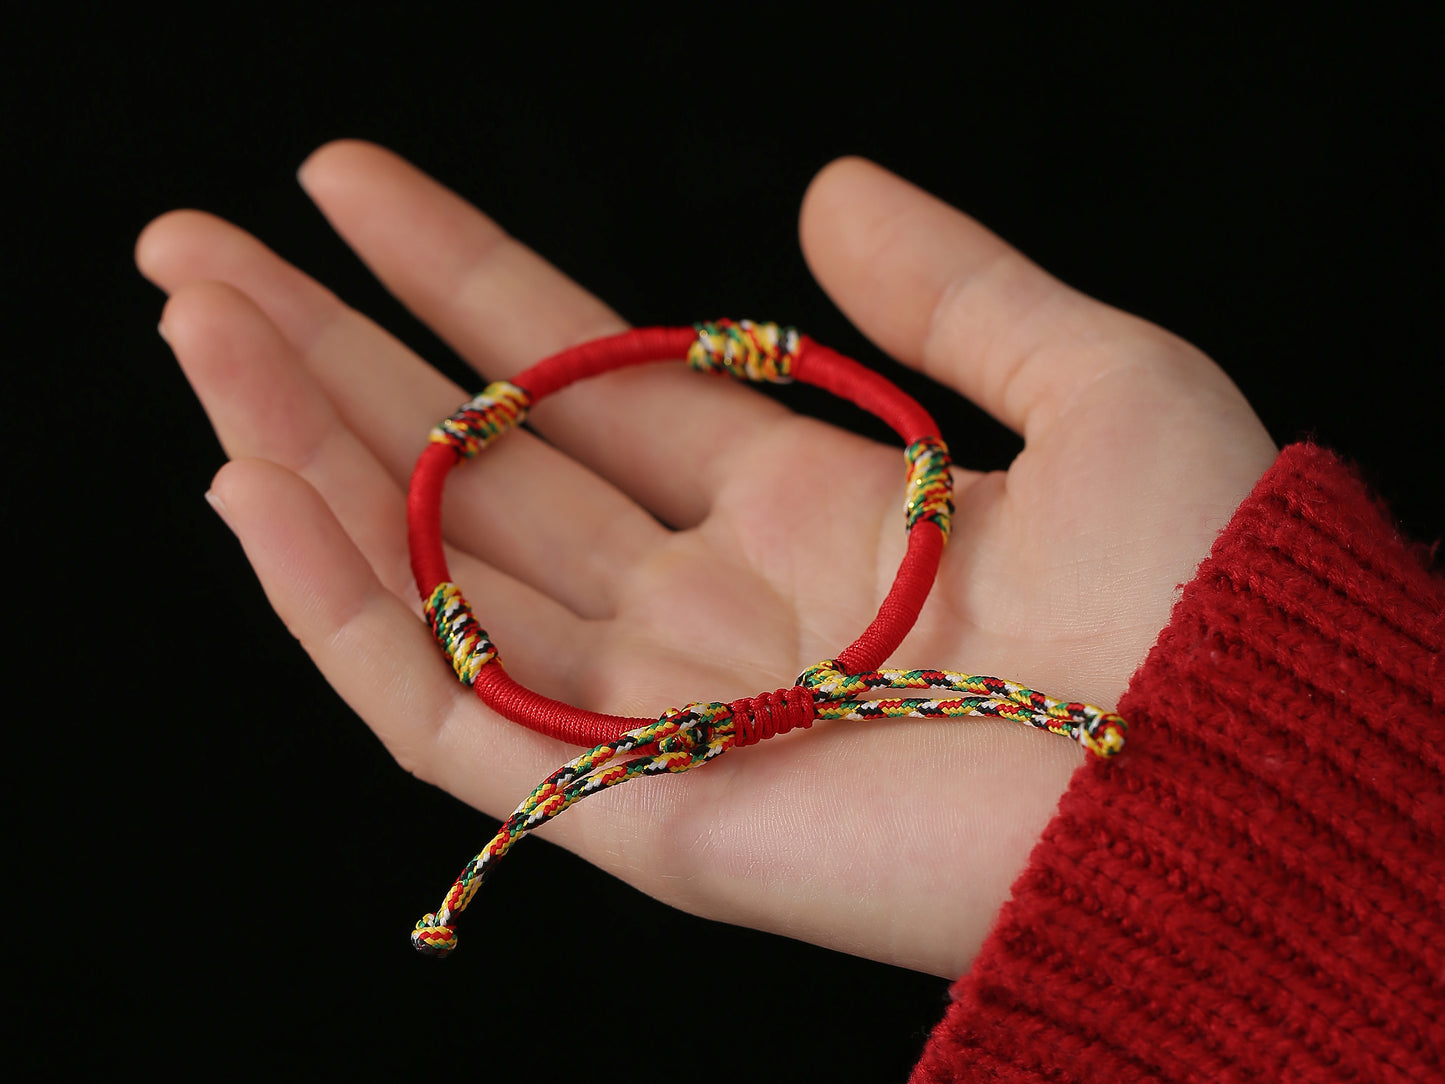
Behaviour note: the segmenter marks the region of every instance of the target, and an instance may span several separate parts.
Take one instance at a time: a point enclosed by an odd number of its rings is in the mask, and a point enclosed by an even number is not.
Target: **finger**
[[[371,727],[402,766],[496,816],[504,815],[552,766],[571,755],[563,744],[502,720],[485,709],[470,690],[458,682],[426,626],[376,576],[319,494],[297,476],[264,460],[239,460],[221,468],[210,490],[220,512],[239,537],[274,609],[335,689]],[[556,682],[570,667],[555,662],[571,655],[585,626],[560,608],[496,572],[474,565],[457,577],[472,598],[489,603],[488,627],[513,664],[554,695],[573,693]]]
[[[960,392],[1011,428],[1030,438],[1060,416],[1081,390],[1120,365],[1146,357],[1167,365],[1203,357],[1162,330],[1086,297],[1059,282],[971,218],[871,162],[848,157],[832,163],[816,177],[805,196],[800,219],[800,239],[813,275],[852,321],[886,352]]]
[[[337,519],[387,588],[403,598],[414,594],[408,563],[404,498],[400,488],[339,417],[322,391],[297,363],[293,351],[272,323],[242,294],[222,283],[202,282],[184,287],[170,297],[159,325],[207,414],[229,458],[255,457],[270,460],[299,474],[326,499]]]
[[[246,234],[210,216],[182,212],[154,223],[138,244],[138,258],[147,274],[175,294],[164,323],[187,371],[233,454],[264,456],[299,471],[319,446],[336,452],[336,479],[312,479],[343,514],[363,495],[390,490],[395,498],[370,506],[368,522],[404,546],[405,515],[399,494],[434,422],[455,408],[465,395],[397,342]],[[609,616],[628,569],[666,535],[657,523],[614,488],[528,434],[515,432],[451,479],[446,507],[446,536],[458,545],[589,617]],[[375,531],[342,515],[380,569],[405,568],[404,558],[366,544]],[[377,464],[363,488],[349,475],[364,458]],[[230,288],[202,282],[210,276],[225,276]]]
[[[370,144],[344,140],[319,149],[302,167],[302,183],[332,224],[394,294],[489,379],[503,378],[566,346],[625,328],[616,314],[454,194],[394,155]],[[788,415],[782,407],[742,387],[721,381],[704,381],[679,367],[626,371],[590,381],[584,395],[564,395],[538,406],[532,420],[548,439],[612,481],[667,522],[684,527],[700,521],[726,475],[719,457],[709,453],[719,440],[750,441],[762,428]]]
[[[207,213],[179,210],[160,217],[145,228],[136,245],[136,261],[143,274],[168,294],[203,279],[225,282],[248,296],[286,338],[348,425],[370,445],[391,476],[399,482],[407,478],[419,445],[430,426],[456,408],[467,395],[368,319],[340,302],[335,295],[276,255],[249,234]]]

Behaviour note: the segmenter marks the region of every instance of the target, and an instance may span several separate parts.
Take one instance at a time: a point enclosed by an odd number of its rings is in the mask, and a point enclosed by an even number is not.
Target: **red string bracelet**
[[[1123,747],[1126,724],[1118,715],[1086,704],[1058,701],[1011,682],[941,670],[878,670],[915,623],[935,577],[953,513],[951,463],[935,422],[917,402],[879,375],[788,327],[722,319],[686,328],[637,329],[563,350],[506,381],[493,383],[434,429],[412,475],[408,499],[408,528],[412,567],[428,621],[460,680],[472,687],[487,706],[514,722],[589,750],[552,774],[512,813],[486,847],[466,865],[437,911],[422,917],[411,934],[414,946],[428,955],[446,955],[457,945],[453,919],[466,907],[497,862],[518,839],[587,795],[642,775],[685,771],[724,753],[824,719],[976,715],[1009,718],[1066,735],[1097,755],[1110,756]],[[878,416],[903,438],[908,469],[905,509],[909,543],[893,583],[871,625],[834,660],[826,660],[804,672],[791,688],[726,703],[694,703],[648,720],[582,710],[536,693],[512,680],[447,569],[442,544],[440,508],[443,485],[450,469],[520,423],[536,402],[578,380],[632,365],[680,358],[696,369],[761,382],[803,381],[829,391]],[[876,697],[877,690],[946,690],[952,697]]]

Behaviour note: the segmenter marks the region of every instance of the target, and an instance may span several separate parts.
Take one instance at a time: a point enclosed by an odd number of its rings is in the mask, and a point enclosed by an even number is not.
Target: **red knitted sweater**
[[[1413,1081],[1445,1080],[1445,614],[1445,585],[1400,537],[1357,479],[1326,451],[1300,444],[1286,449],[1222,532],[1118,708],[1132,723],[1126,751],[1112,761],[1092,761],[1076,775],[971,971],[954,985],[954,1002],[928,1044],[913,1081]]]

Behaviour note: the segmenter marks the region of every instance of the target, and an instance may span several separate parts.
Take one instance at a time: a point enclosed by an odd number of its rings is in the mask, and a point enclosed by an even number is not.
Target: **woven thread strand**
[[[476,620],[459,587],[452,582],[443,582],[436,587],[424,602],[423,609],[434,635],[447,655],[460,681],[469,686],[473,685],[482,667],[498,658],[497,648]]]
[[[1100,757],[1111,757],[1123,749],[1128,724],[1119,715],[1085,703],[1056,700],[1019,684],[997,678],[939,670],[880,670],[863,673],[845,673],[830,659],[800,674],[798,685],[809,689],[818,700],[818,718],[864,720],[885,717],[948,717],[969,715],[1006,718],[1068,737]],[[879,698],[866,695],[881,690],[897,691],[936,688],[966,695],[954,698]]]
[[[930,521],[936,523],[946,541],[949,536],[954,509],[951,459],[946,445],[938,436],[928,436],[913,442],[905,448],[905,458],[908,464],[905,512],[909,531],[919,522]]]

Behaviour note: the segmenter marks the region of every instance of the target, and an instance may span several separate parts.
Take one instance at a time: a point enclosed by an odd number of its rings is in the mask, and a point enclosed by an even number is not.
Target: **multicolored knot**
[[[953,484],[950,453],[940,437],[925,437],[908,445],[904,454],[909,465],[906,490],[906,524],[910,530],[920,521],[932,521],[938,525],[946,541],[950,535],[952,515],[954,511]]]
[[[473,684],[482,667],[498,658],[497,648],[476,620],[470,607],[456,583],[444,582],[437,585],[423,603],[423,609],[434,635],[443,648],[461,682],[469,686]]]
[[[429,436],[430,442],[448,444],[454,447],[460,456],[471,458],[500,436],[523,421],[532,403],[530,393],[506,380],[493,383],[432,429]]]
[[[810,728],[815,719],[864,721],[897,717],[930,718],[973,716],[1009,719],[1067,736],[1101,757],[1110,757],[1122,750],[1127,724],[1119,715],[1086,704],[1057,701],[1018,684],[995,678],[935,670],[882,670],[863,673],[845,673],[835,660],[826,660],[804,671],[792,688],[728,703],[697,703],[667,711],[655,721],[588,750],[550,775],[507,818],[489,843],[464,867],[437,912],[426,914],[411,931],[413,945],[426,955],[446,956],[457,947],[457,934],[452,920],[465,909],[497,864],[525,835],[589,795],[642,776],[684,772],[736,749],[794,730]],[[878,689],[942,689],[970,695],[947,698],[880,698],[872,696]]]
[[[799,348],[801,337],[795,328],[746,320],[735,321],[724,319],[712,322],[694,324],[698,337],[689,349],[686,360],[692,368],[708,372],[726,372],[737,378],[757,382],[788,383],[793,379],[792,370]]]

